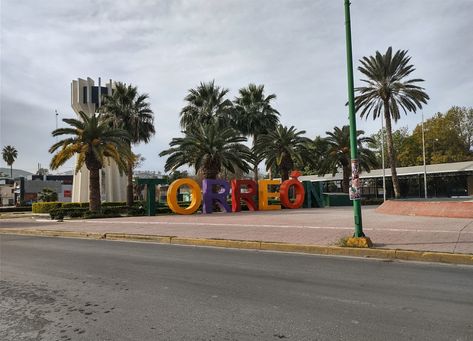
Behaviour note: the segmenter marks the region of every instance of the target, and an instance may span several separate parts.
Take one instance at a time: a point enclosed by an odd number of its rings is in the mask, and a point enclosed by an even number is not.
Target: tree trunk
[[[10,171],[11,175],[12,180],[13,179],[12,166],[12,164],[10,164],[10,168],[11,172]]]
[[[285,180],[289,180],[289,169],[285,168],[283,169],[281,169],[281,176],[282,182],[287,181]]]
[[[351,170],[350,166],[347,165],[342,167],[343,174],[342,185],[342,191],[345,193],[349,193],[349,186],[350,170]]]
[[[132,207],[133,205],[134,200],[133,183],[133,162],[129,160],[127,167],[127,198],[126,203],[128,207]]]
[[[388,157],[390,162],[392,177],[393,188],[396,199],[400,197],[400,189],[399,182],[396,169],[396,151],[394,150],[393,143],[392,130],[390,113],[389,108],[389,102],[385,101],[384,106],[384,113],[386,126],[386,130],[387,138],[386,138],[388,153]]]
[[[258,166],[259,162],[258,163],[258,158],[255,154],[255,158],[256,158],[253,170],[254,174],[254,181],[257,182],[258,182],[259,178],[258,170]],[[257,134],[254,134],[253,137],[253,148],[255,145],[258,137]]]
[[[100,211],[101,207],[100,184],[100,168],[92,168],[90,169],[89,170],[89,210],[93,212],[97,212]]]

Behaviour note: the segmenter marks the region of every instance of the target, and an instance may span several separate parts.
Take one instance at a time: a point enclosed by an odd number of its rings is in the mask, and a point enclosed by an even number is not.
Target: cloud
[[[128,1],[34,1],[4,0],[1,4],[1,70],[0,145],[11,144],[18,146],[21,153],[15,166],[30,170],[40,162],[44,165],[49,163],[48,148],[53,141],[49,134],[54,127],[54,110],[58,110],[62,117],[73,115],[70,105],[70,82],[78,77],[109,78],[137,85],[140,91],[148,93],[156,116],[157,133],[149,145],[139,146],[135,149],[146,157],[143,169],[162,170],[165,160],[157,156],[179,132],[179,114],[186,91],[204,81],[215,79],[217,84],[230,89],[230,98],[250,82],[265,84],[268,93],[277,93],[276,108],[282,113],[281,122],[306,130],[310,138],[347,123],[345,33],[342,2],[300,0],[252,1],[248,0]],[[408,49],[417,70],[414,76],[423,78],[431,100],[424,110],[426,117],[455,105],[473,106],[471,23],[469,16],[473,13],[473,2],[466,0],[432,0],[427,7],[424,0],[378,1],[360,0],[352,3],[352,18],[354,65],[361,57],[392,46],[396,49]],[[380,122],[358,120],[358,128],[371,133],[380,128]],[[421,116],[411,114],[401,119],[398,125],[414,128]],[[354,73],[357,84],[360,73]]]

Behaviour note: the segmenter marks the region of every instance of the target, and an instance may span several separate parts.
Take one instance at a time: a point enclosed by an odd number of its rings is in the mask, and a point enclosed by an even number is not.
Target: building
[[[47,175],[43,176],[39,175],[33,175],[31,180],[23,178],[16,179],[14,186],[14,202],[19,204],[20,203],[31,204],[38,201],[38,194],[47,188],[57,193],[58,197],[57,201],[62,202],[71,202],[72,194],[72,189],[73,175]]]
[[[14,180],[13,180],[9,178],[0,178],[0,206],[10,206],[14,205],[15,201],[15,199]]]
[[[473,196],[473,161],[460,162],[426,165],[427,181],[427,189],[428,197],[466,197]],[[401,191],[401,197],[406,198],[424,198],[424,166],[413,166],[411,167],[398,167],[397,170]],[[377,169],[367,173],[361,173],[360,178],[362,181],[362,196],[365,198],[383,198],[383,186],[382,182],[383,174],[383,169]],[[342,173],[338,173],[333,176],[330,173],[323,176],[312,175],[299,177],[301,181],[323,182],[323,192],[341,192]],[[392,189],[391,174],[391,169],[385,168],[386,186],[386,198],[393,198],[394,194]]]
[[[85,80],[80,78],[71,82],[71,105],[76,115],[81,111],[89,115],[96,113],[101,106],[103,96],[110,95],[115,87],[115,83],[111,80],[104,86],[102,86],[100,77],[98,83],[96,87],[93,79],[89,78]],[[113,160],[109,159],[109,165],[105,165],[101,170],[100,174],[101,192],[101,200],[110,202],[115,201],[126,201],[126,193],[127,179],[125,175],[121,175],[116,164]],[[72,194],[72,202],[89,202],[89,172],[85,165],[74,175]]]

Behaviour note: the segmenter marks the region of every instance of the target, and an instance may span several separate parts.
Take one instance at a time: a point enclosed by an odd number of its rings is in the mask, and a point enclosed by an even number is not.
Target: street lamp
[[[425,141],[424,122],[424,115],[422,110],[422,136],[423,154],[423,159],[424,177],[424,196],[426,200],[427,198],[427,182],[426,163],[425,145]]]
[[[349,0],[344,0],[345,16],[346,41],[347,63],[348,96],[350,132],[350,148],[352,172],[352,185],[350,191],[354,190],[358,196],[360,187],[358,170],[359,168],[357,157],[358,157],[357,146],[356,123],[355,115],[354,96],[353,64],[352,59],[351,25],[350,22],[350,4]],[[354,237],[365,237],[362,226],[361,202],[361,198],[353,196],[353,204],[355,228]]]

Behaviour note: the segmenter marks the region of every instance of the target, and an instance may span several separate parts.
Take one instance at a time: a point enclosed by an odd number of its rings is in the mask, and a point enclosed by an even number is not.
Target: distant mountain
[[[17,169],[13,168],[13,177],[16,178],[21,177],[25,177],[25,178],[30,176],[34,174],[33,173],[19,169]],[[10,177],[10,168],[0,167],[0,177]]]

